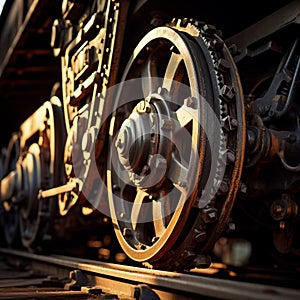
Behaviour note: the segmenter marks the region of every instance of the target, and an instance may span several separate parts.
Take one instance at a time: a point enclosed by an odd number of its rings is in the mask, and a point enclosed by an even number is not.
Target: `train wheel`
[[[63,151],[65,134],[64,129],[64,122],[62,108],[58,97],[53,97],[50,102],[45,102],[41,110],[40,120],[42,122],[38,132],[38,136],[34,143],[30,144],[27,150],[23,155],[21,164],[22,168],[22,197],[20,200],[20,229],[23,246],[31,250],[35,250],[42,247],[51,237],[51,232],[57,212],[57,198],[53,197],[43,199],[39,197],[39,191],[51,188],[51,187],[60,185],[62,182],[62,173],[63,167],[61,163],[63,160]]]
[[[19,246],[19,240],[20,236],[19,231],[19,213],[15,206],[12,203],[14,199],[9,199],[0,203],[0,223],[3,230],[5,241],[8,246]],[[1,172],[0,177],[1,179],[11,172],[14,167],[15,166],[20,154],[20,141],[18,133],[14,133],[11,138],[5,153],[1,154],[3,155],[1,163]]]
[[[107,175],[110,211],[117,238],[126,254],[135,261],[146,262],[157,268],[172,269],[190,268],[194,266],[205,267],[209,266],[209,252],[222,231],[226,228],[241,176],[245,139],[245,123],[242,91],[236,69],[230,53],[213,26],[201,26],[196,22],[183,22],[179,20],[168,26],[155,28],[142,39],[135,49],[128,63],[115,98],[115,108],[110,127],[110,156]]]

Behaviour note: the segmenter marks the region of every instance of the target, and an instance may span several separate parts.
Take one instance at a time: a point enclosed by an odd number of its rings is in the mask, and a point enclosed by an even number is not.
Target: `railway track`
[[[224,279],[202,274],[195,271],[191,273],[180,273],[156,270],[96,261],[86,259],[55,255],[46,256],[5,248],[0,248],[0,252],[5,261],[14,266],[14,270],[7,272],[7,279],[2,275],[0,282],[0,299],[54,299],[62,298],[67,299],[148,299],[262,299],[300,299],[300,290],[281,286],[277,284],[263,284],[255,282],[247,282],[238,276]],[[28,279],[28,274],[35,274],[35,278]],[[16,273],[17,269],[23,269],[23,273]],[[19,288],[27,286],[27,291]]]

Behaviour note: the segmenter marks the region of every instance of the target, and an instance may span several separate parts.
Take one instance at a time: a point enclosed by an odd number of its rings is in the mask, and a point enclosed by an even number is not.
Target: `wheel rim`
[[[119,90],[110,129],[110,138],[111,158],[108,165],[108,184],[110,209],[117,237],[126,254],[134,260],[156,262],[166,260],[175,249],[180,249],[174,252],[181,255],[183,250],[178,245],[183,241],[190,238],[190,231],[201,216],[198,210],[210,209],[209,215],[216,213],[211,204],[215,194],[218,190],[226,168],[223,157],[226,152],[226,139],[221,130],[222,107],[219,97],[218,81],[215,75],[211,75],[210,68],[214,68],[212,56],[202,38],[197,41],[186,34],[168,27],[159,27],[147,34],[137,46],[124,72],[122,82],[142,77],[139,81],[142,98],[123,105],[124,98],[128,98],[128,90],[122,86]],[[185,246],[195,249],[199,247],[189,242]],[[213,186],[202,193],[208,183]],[[212,172],[217,175],[211,177]]]

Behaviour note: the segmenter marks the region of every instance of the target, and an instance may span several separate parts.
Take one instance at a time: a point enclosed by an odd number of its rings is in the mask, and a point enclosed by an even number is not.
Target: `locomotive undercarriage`
[[[233,260],[225,259],[222,252],[230,243],[249,242],[252,248],[251,259],[256,262],[272,258],[272,263],[293,265],[299,258],[299,207],[300,151],[299,108],[299,60],[298,24],[287,19],[278,24],[276,14],[268,19],[270,31],[265,30],[265,23],[257,24],[254,32],[262,31],[265,35],[252,36],[245,30],[226,40],[215,26],[193,19],[166,17],[166,12],[156,10],[147,29],[137,42],[129,43],[130,35],[126,28],[132,9],[130,1],[63,1],[61,19],[54,20],[51,43],[55,55],[61,57],[62,75],[61,85],[62,99],[55,95],[21,125],[20,132],[14,134],[2,158],[1,189],[1,219],[8,246],[16,245],[21,237],[22,245],[33,251],[44,250],[70,227],[103,228],[106,222],[114,230],[118,243],[129,258],[150,267],[174,270],[209,267],[212,257],[234,264]],[[70,222],[79,216],[80,221]]]

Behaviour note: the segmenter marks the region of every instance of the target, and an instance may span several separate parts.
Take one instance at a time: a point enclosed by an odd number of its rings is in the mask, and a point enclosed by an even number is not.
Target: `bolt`
[[[167,89],[163,87],[159,87],[157,91],[159,92],[157,93],[163,96],[163,97],[167,97],[168,95],[168,91]],[[172,52],[177,51],[177,47],[176,50],[173,46],[172,51],[174,51]],[[178,55],[179,53],[178,51],[178,53],[176,52]]]
[[[231,231],[234,231],[236,228],[235,223],[230,222],[228,225],[228,229]]]
[[[120,186],[119,186],[115,184],[114,184],[112,188],[114,192],[116,192],[120,191]]]
[[[193,261],[193,265],[197,268],[209,268],[209,267],[211,263],[211,258],[207,255],[197,255],[197,256]]]
[[[197,99],[194,97],[189,97],[185,99],[184,100],[184,104],[188,107],[193,108],[197,108]]]
[[[293,133],[289,133],[286,139],[287,142],[290,143],[295,143],[297,140],[297,136]]]
[[[240,189],[241,193],[246,194],[247,192],[247,187],[245,183],[241,183],[240,185]]]
[[[227,86],[228,85],[223,85],[223,87],[221,89],[220,93],[220,97],[222,97],[222,99],[228,102],[232,100],[234,96],[234,91],[233,87]]]
[[[146,245],[145,245],[141,243],[137,244],[139,245],[136,245],[137,249],[141,250],[145,250],[147,248]]]
[[[208,209],[203,209],[202,216],[202,218],[205,223],[209,223],[214,222],[217,220],[217,209],[215,208],[206,208]]]
[[[205,24],[202,28],[203,29],[201,29],[203,33],[210,35],[217,33],[216,32],[216,27],[213,25],[209,24]]]
[[[220,184],[218,192],[218,194],[223,195],[227,193],[229,189],[227,182],[223,180]]]
[[[199,243],[202,243],[207,237],[207,233],[205,231],[201,231],[197,229],[194,229],[194,240]]]
[[[92,143],[93,142],[92,137],[90,132],[85,132],[82,139],[82,150],[85,151],[89,151],[91,147]]]
[[[230,121],[232,127],[236,128],[238,125],[238,123],[237,119],[232,118]]]
[[[187,186],[186,182],[183,181],[179,181],[178,184],[178,186],[183,188]]]
[[[232,151],[228,151],[227,154],[227,162],[230,163],[234,163],[236,159],[236,158],[233,152]]]
[[[195,252],[194,252],[190,250],[184,250],[183,254],[182,252],[181,254],[181,258],[182,257],[185,259],[191,259],[195,257],[196,256]]]
[[[223,41],[218,39],[215,39],[209,42],[209,47],[214,50],[221,50],[223,47],[224,46],[224,42]]]

